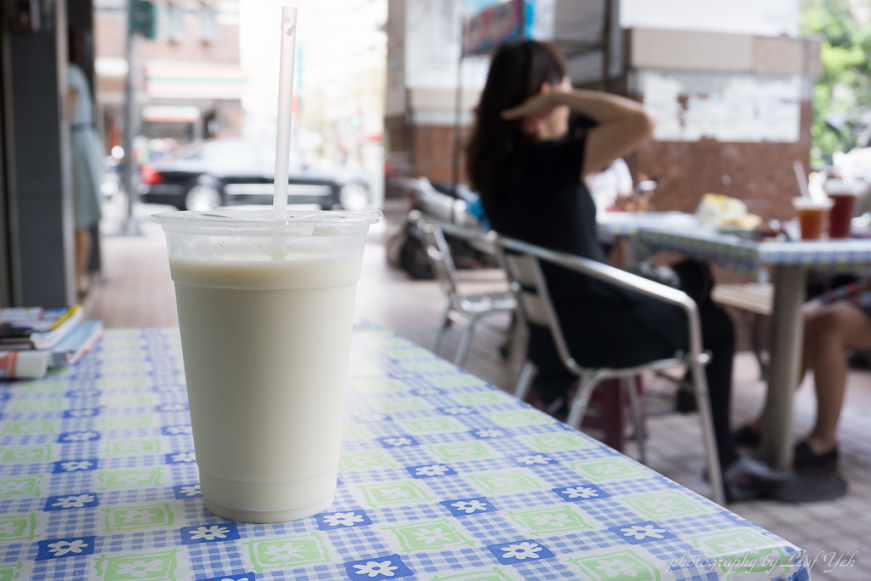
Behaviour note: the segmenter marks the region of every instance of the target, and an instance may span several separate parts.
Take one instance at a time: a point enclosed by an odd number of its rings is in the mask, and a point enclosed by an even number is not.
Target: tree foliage
[[[855,145],[860,132],[871,120],[871,23],[858,18],[854,5],[855,0],[802,0],[802,30],[805,35],[822,39],[821,54],[823,74],[818,80],[813,93],[813,108],[814,120],[811,130],[813,144],[812,155],[812,164],[817,166],[829,161],[834,151],[847,151]]]

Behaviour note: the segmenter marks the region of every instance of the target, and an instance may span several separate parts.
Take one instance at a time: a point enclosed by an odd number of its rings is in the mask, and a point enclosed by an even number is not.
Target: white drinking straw
[[[795,174],[802,196],[810,199],[811,197],[808,186],[808,179],[801,161],[795,160],[793,165]]]
[[[284,6],[282,10],[281,31],[281,48],[279,84],[275,178],[275,188],[273,206],[273,214],[275,218],[284,219],[287,213],[288,173],[290,151],[293,81],[295,58],[297,8]]]

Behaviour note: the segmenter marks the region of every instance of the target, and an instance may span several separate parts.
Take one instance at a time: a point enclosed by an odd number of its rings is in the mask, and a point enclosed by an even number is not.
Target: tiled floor
[[[850,493],[835,502],[795,505],[759,501],[733,504],[730,509],[804,548],[813,562],[813,579],[871,580],[871,425],[866,421],[871,413],[871,372],[851,372],[847,400],[840,426],[841,473],[849,481]],[[144,237],[104,237],[104,280],[85,302],[92,317],[102,318],[107,327],[177,325],[174,300],[162,233],[153,225],[143,222]],[[435,282],[413,281],[386,265],[384,245],[373,241],[366,246],[363,275],[358,287],[357,316],[381,324],[427,348],[444,304],[443,295]],[[667,413],[672,386],[652,380],[648,382],[648,398],[652,416],[649,423],[649,466],[690,488],[706,494],[707,488],[701,477],[703,460],[697,416]],[[517,356],[506,363],[497,353],[504,339],[509,318],[498,315],[479,324],[464,368],[503,389],[512,390],[520,363]],[[764,395],[764,384],[758,380],[757,364],[750,354],[742,353],[736,359],[734,388],[733,421],[737,425],[749,418],[758,408]],[[807,380],[799,391],[796,403],[796,437],[806,431],[814,416],[814,402]],[[463,271],[463,278],[471,287],[479,289],[501,284],[499,274],[489,271]],[[451,360],[459,338],[456,331],[447,334],[440,353]],[[142,217],[161,208],[147,207],[140,210]]]

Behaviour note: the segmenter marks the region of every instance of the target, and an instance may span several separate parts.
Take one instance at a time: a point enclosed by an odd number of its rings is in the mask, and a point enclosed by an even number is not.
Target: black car
[[[182,210],[208,211],[223,205],[271,204],[273,199],[275,148],[274,144],[237,138],[208,141],[181,152],[175,158],[142,166],[139,190],[143,202],[172,205]],[[363,211],[371,205],[371,190],[366,175],[343,168],[305,162],[299,153],[291,152],[289,171],[288,205],[318,207],[325,210],[342,209],[349,211]]]

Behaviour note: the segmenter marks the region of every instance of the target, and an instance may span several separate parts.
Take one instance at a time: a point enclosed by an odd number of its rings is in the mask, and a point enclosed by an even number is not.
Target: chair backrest
[[[420,218],[417,223],[418,228],[422,231],[427,255],[436,278],[449,298],[453,299],[458,293],[457,271],[451,255],[450,248],[439,225]]]
[[[582,370],[572,357],[550,296],[546,281],[543,275],[538,258],[528,253],[506,247],[497,236],[496,243],[500,257],[509,282],[509,287],[516,300],[521,315],[527,323],[548,328],[563,364],[571,373],[580,374]]]

